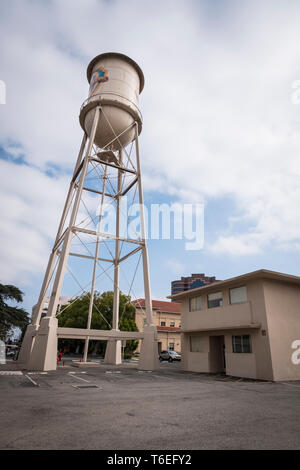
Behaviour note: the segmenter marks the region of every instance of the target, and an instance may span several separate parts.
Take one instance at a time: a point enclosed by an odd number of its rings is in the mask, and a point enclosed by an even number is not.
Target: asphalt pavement
[[[126,363],[119,366],[109,366],[101,364],[96,368],[74,368],[67,362],[56,371],[43,373],[20,371],[12,360],[5,365],[0,365],[0,449],[136,449],[186,450],[191,449],[300,449],[300,382],[277,383],[252,381],[218,375],[199,374],[180,371],[180,363],[161,363],[159,371],[147,372],[138,371],[136,362]]]

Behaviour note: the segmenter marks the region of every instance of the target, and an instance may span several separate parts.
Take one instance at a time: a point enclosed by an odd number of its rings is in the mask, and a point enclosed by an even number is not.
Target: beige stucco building
[[[156,300],[152,300],[153,321],[157,328],[158,348],[158,352],[169,349],[174,350],[179,353],[181,352],[181,314],[180,312],[181,304],[176,302],[171,302]],[[145,299],[138,299],[131,302],[136,308],[135,317],[135,321],[139,331],[143,331],[144,325],[146,320],[145,311]],[[140,343],[136,351],[140,352]]]
[[[264,270],[259,270],[250,273],[177,294],[172,296],[172,300],[181,300],[182,350],[182,369],[191,371],[214,373],[223,372],[231,376],[275,380],[300,380],[300,277]],[[298,340],[299,355],[295,349]]]

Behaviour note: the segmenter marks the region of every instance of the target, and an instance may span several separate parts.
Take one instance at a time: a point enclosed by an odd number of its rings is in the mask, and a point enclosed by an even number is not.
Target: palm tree
[[[25,328],[29,322],[28,313],[22,308],[10,306],[5,302],[13,300],[19,303],[23,301],[23,293],[16,287],[12,285],[4,285],[0,284],[0,339],[5,341],[5,340],[10,329],[14,327],[19,327],[23,331],[25,331]]]

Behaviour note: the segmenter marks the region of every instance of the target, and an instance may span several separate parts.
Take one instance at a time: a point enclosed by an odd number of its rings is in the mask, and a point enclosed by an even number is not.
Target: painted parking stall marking
[[[0,376],[21,376],[24,374],[20,371],[0,371]]]
[[[39,386],[38,383],[33,380],[29,375],[25,374],[24,375],[33,385],[38,387]]]
[[[83,390],[90,389],[96,389],[103,390],[102,387],[101,387],[97,385],[92,384],[90,385],[72,385],[72,387],[80,390],[81,389],[85,389]]]
[[[49,373],[45,372],[28,372],[28,375],[46,375]]]
[[[72,374],[71,377],[74,378],[75,378],[82,381],[90,383],[90,381],[85,379],[81,377],[75,376],[77,375]]]

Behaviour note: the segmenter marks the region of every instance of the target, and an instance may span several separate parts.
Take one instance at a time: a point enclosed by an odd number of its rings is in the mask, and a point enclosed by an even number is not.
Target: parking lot
[[[20,372],[12,361],[0,367],[0,371],[12,372],[19,375],[0,375],[1,418],[0,449],[167,449],[171,450],[200,449],[300,449],[300,382],[282,383],[257,382],[222,376],[181,372],[179,363],[161,363],[159,372],[138,372],[136,363],[127,363],[120,366],[107,366],[102,364],[92,369],[77,369],[67,363],[56,371],[45,373]]]

